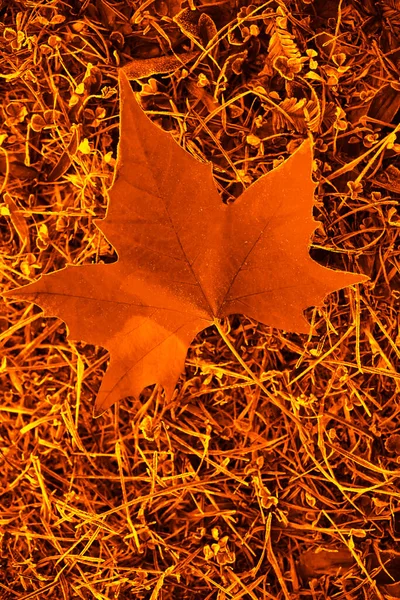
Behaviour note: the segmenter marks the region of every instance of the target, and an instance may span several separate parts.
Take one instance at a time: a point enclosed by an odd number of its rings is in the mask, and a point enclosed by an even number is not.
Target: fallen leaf
[[[8,161],[3,153],[0,157],[0,173],[6,175],[10,174],[12,176],[16,178],[25,179],[34,179],[38,177],[39,173],[35,168],[26,165],[22,162],[18,160],[13,156],[9,157]]]
[[[106,218],[95,222],[117,251],[119,260],[111,264],[70,265],[59,271],[41,276],[38,281],[3,295],[7,298],[30,301],[43,308],[47,316],[56,316],[66,321],[69,338],[105,347],[110,351],[110,363],[96,399],[97,415],[123,397],[139,394],[145,386],[155,383],[161,384],[169,398],[183,369],[188,347],[198,332],[232,314],[242,313],[265,324],[290,331],[308,334],[310,327],[302,311],[312,305],[321,305],[326,295],[335,290],[368,280],[367,276],[331,270],[314,262],[308,252],[311,235],[317,226],[312,216],[314,184],[311,178],[313,158],[311,140],[306,140],[289,159],[254,183],[230,206],[222,202],[215,185],[210,164],[199,162],[180,147],[173,138],[150,121],[137,103],[126,75],[120,70],[119,78],[121,103],[120,138],[116,171]]]
[[[71,128],[72,136],[67,148],[64,150],[59,159],[48,176],[47,180],[53,182],[59,179],[64,175],[71,165],[74,157],[76,154],[79,145],[81,132],[81,126],[79,125],[72,124]]]
[[[341,575],[347,571],[356,563],[350,551],[346,548],[331,551],[326,549],[321,548],[315,550],[311,549],[301,554],[299,562],[299,571],[301,576],[305,579],[309,579],[323,575]]]
[[[29,253],[30,249],[30,241],[29,228],[25,218],[22,212],[18,207],[12,196],[7,191],[3,195],[4,203],[8,209],[10,218],[13,225],[22,243],[21,254],[26,246]]]
[[[380,88],[374,96],[370,104],[367,114],[374,119],[388,123],[392,123],[395,118],[397,113],[400,108],[400,97],[399,90],[395,89],[388,84]]]

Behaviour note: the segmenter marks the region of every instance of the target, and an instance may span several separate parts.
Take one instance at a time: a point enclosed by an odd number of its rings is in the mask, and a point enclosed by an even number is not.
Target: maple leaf
[[[150,121],[138,104],[125,74],[120,70],[120,137],[115,177],[110,192],[110,199],[106,218],[94,221],[117,251],[118,261],[111,264],[69,265],[58,271],[41,276],[38,281],[4,294],[6,298],[31,301],[44,309],[46,316],[56,316],[65,321],[69,338],[105,347],[110,353],[110,362],[96,399],[97,415],[122,397],[139,395],[143,388],[154,383],[162,384],[167,398],[171,397],[178,379],[183,370],[188,347],[198,332],[232,314],[242,313],[267,325],[300,333],[309,333],[310,326],[303,315],[304,308],[322,304],[327,293],[368,280],[367,276],[331,270],[313,261],[309,255],[310,237],[317,225],[312,216],[314,184],[311,178],[313,158],[311,140],[306,140],[289,159],[254,183],[232,205],[225,205],[217,192],[210,163],[201,163],[180,147],[171,136]]]

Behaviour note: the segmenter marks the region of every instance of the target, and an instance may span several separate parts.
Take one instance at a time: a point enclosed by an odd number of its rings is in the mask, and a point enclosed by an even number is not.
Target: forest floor
[[[0,271],[2,292],[20,287],[64,266],[116,261],[116,253],[92,221],[105,215],[115,167],[119,132],[118,67],[125,67],[145,111],[189,152],[210,163],[222,201],[234,202],[244,189],[289,156],[309,134],[314,140],[315,217],[320,223],[311,240],[310,255],[322,265],[369,276],[370,281],[328,295],[322,307],[310,307],[304,314],[314,326],[315,335],[296,334],[268,327],[240,314],[229,318],[231,351],[213,326],[194,338],[172,400],[165,403],[161,386],[147,387],[139,397],[127,397],[96,419],[92,407],[109,359],[107,349],[68,339],[64,321],[45,316],[38,305],[3,299],[0,315],[0,599],[237,600],[344,600],[400,598],[400,282],[399,263],[400,123],[400,5],[398,0],[294,0],[259,2],[192,0],[53,0],[0,0]],[[237,357],[257,376],[252,379]],[[270,398],[278,398],[285,413]]]

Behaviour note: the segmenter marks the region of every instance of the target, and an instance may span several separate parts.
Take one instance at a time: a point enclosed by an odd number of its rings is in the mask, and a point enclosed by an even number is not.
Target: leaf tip
[[[120,89],[121,91],[123,87],[125,92],[129,87],[129,90],[133,93],[131,88],[130,81],[126,72],[123,68],[119,68],[118,71],[118,80]]]
[[[355,273],[353,272],[340,272],[339,270],[339,273],[343,273],[344,277],[348,278],[347,279],[347,282],[343,281],[343,283],[342,287],[337,289],[342,289],[349,286],[363,284],[369,281],[372,281],[370,277],[364,274]]]
[[[36,300],[37,294],[27,294],[21,293],[21,289],[28,286],[22,286],[22,288],[17,288],[12,290],[8,290],[0,294],[3,300],[9,300],[17,302],[25,302],[27,301],[36,304]],[[30,283],[26,285],[31,285]]]

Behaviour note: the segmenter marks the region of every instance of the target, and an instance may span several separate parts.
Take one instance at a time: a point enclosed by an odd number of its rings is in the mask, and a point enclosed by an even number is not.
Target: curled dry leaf
[[[151,76],[151,75],[163,73],[168,73],[186,65],[190,61],[199,56],[200,52],[198,51],[191,51],[185,53],[177,54],[170,56],[163,56],[153,57],[146,59],[133,59],[122,68],[129,79],[137,79]]]
[[[318,265],[309,255],[310,236],[318,225],[312,216],[314,184],[311,178],[313,160],[312,143],[308,140],[286,161],[254,183],[231,205],[223,204],[214,183],[211,165],[197,161],[179,146],[172,137],[151,122],[137,103],[126,75],[120,70],[121,118],[117,165],[106,218],[95,222],[117,251],[119,260],[112,264],[70,265],[17,290],[7,292],[4,297],[34,302],[43,308],[47,316],[56,316],[66,321],[69,339],[80,340],[107,348],[110,353],[110,362],[95,402],[98,414],[123,397],[140,393],[145,386],[156,383],[164,387],[166,397],[170,397],[183,369],[188,347],[197,333],[231,314],[243,313],[265,324],[290,331],[308,334],[310,327],[302,312],[311,305],[321,305],[327,294],[349,285],[366,281],[369,277],[334,270]]]

